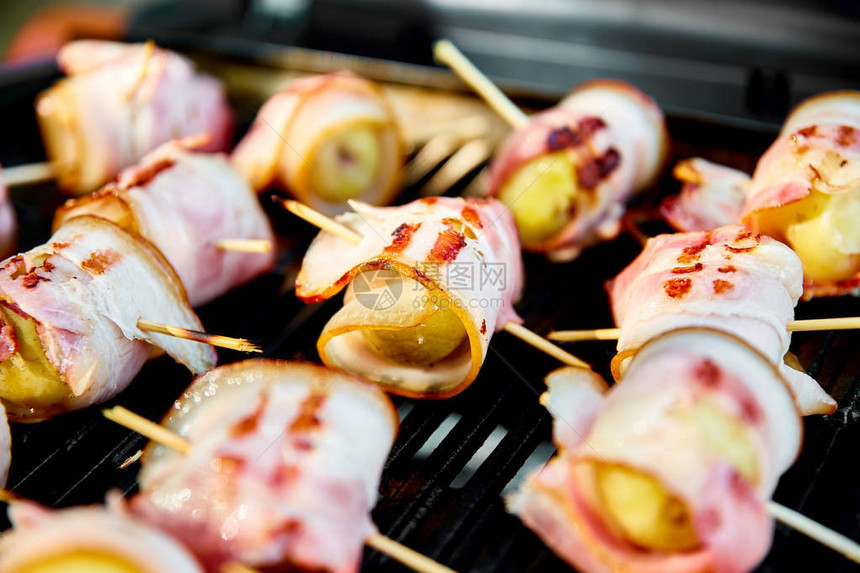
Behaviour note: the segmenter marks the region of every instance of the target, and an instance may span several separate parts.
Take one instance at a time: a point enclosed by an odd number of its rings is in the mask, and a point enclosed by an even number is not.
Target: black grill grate
[[[536,451],[545,460],[550,436],[550,417],[537,402],[545,374],[558,365],[554,360],[503,333],[496,336],[480,377],[464,394],[446,401],[398,402],[407,413],[382,477],[381,495],[373,516],[382,532],[460,571],[539,572],[570,570],[514,517],[505,513],[500,494]],[[839,401],[841,410],[832,417],[807,419],[805,447],[799,459],[781,480],[775,499],[856,539],[860,534],[860,488],[853,461],[860,438],[856,401],[860,354],[855,352],[860,336],[854,332],[797,334],[793,347],[802,362]],[[122,470],[121,463],[145,444],[143,439],[103,419],[97,407],[39,424],[13,427],[13,465],[8,486],[19,494],[55,506],[100,502],[109,488],[135,489],[136,464]],[[314,341],[339,301],[306,306],[293,295],[291,284],[313,230],[273,205],[266,205],[284,242],[278,273],[260,279],[199,310],[208,330],[261,341],[268,357],[317,360]],[[598,327],[612,324],[602,283],[615,274],[638,253],[638,245],[627,236],[593,248],[572,265],[554,266],[537,257],[527,257],[527,291],[519,309],[530,327],[542,333],[554,327]],[[774,135],[731,128],[677,116],[669,121],[677,158],[699,154],[749,170]],[[41,149],[32,115],[32,100],[37,90],[48,86],[55,76],[45,73],[37,80],[0,92],[0,116],[6,119],[0,159],[11,165],[40,159]],[[147,364],[131,387],[114,401],[153,419],[160,417],[191,380],[187,371],[165,358]],[[846,560],[780,525],[776,530],[773,548],[760,571],[784,571],[805,568],[839,571],[851,568]],[[49,237],[49,218],[60,199],[50,186],[17,190],[12,194],[22,220],[23,250]],[[800,303],[798,317],[856,315],[860,307],[855,298]],[[571,349],[606,374],[613,349],[611,343],[583,343]],[[402,568],[369,549],[365,556],[364,571],[398,571]],[[472,474],[460,473],[491,434],[498,443]],[[457,422],[429,453],[426,442],[446,420]],[[224,351],[221,363],[243,358],[236,352]],[[665,192],[675,187],[666,177],[657,187]]]

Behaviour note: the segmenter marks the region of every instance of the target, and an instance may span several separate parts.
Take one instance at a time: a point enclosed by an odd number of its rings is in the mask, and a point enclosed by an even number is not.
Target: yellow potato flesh
[[[525,244],[546,239],[559,232],[568,223],[577,193],[577,180],[574,167],[566,152],[562,151],[541,156],[520,167],[508,180],[501,189],[498,196],[499,200],[507,206],[513,214],[521,237]]]
[[[373,350],[379,355],[398,362],[409,364],[431,365],[445,358],[458,348],[467,337],[464,326],[454,311],[446,306],[441,298],[429,295],[427,290],[421,287],[415,289],[416,281],[404,280],[402,297],[414,297],[409,307],[411,315],[401,318],[402,323],[415,325],[400,329],[366,329],[361,331],[365,339]]]
[[[382,161],[382,151],[380,145],[378,128],[371,124],[354,124],[346,128],[337,130],[328,135],[315,148],[309,161],[311,169],[310,183],[314,193],[325,200],[333,202],[345,201],[357,197],[371,185],[376,178]]]
[[[784,241],[795,251],[802,263],[806,279],[815,282],[832,282],[848,279],[860,270],[860,255],[845,250],[855,250],[860,240],[860,228],[854,215],[860,215],[860,189],[837,195],[831,195],[815,190],[802,200],[777,208],[766,210],[755,216],[760,231]]]
[[[0,398],[8,402],[27,408],[36,407],[36,408],[47,407],[61,403],[72,396],[70,389],[63,381],[56,370],[47,360],[36,330],[35,322],[31,319],[20,316],[16,312],[3,308],[2,311],[7,321],[14,327],[18,345],[18,351],[8,359],[0,363]]]
[[[143,573],[142,569],[127,561],[114,555],[102,552],[81,550],[42,559],[14,570],[10,573],[137,573]]]
[[[631,468],[603,462],[594,462],[596,490],[611,520],[631,543],[653,551],[676,552],[694,549],[699,542],[692,524],[690,513],[684,502],[665,488],[658,480],[644,472]],[[709,400],[700,400],[691,408],[671,414],[697,436],[699,447],[735,467],[742,476],[752,483],[757,480],[758,470],[756,450],[742,422]]]

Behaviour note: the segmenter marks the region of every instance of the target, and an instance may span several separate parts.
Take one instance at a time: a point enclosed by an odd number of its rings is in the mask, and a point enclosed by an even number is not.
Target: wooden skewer
[[[325,231],[344,238],[356,245],[362,241],[361,235],[354,231],[342,225],[333,219],[297,201],[291,200],[280,200],[289,211]],[[516,336],[527,343],[568,365],[586,368],[591,368],[588,364],[559,347],[551,343],[544,338],[519,324],[509,322],[504,325],[504,330]]]
[[[770,500],[767,504],[768,510],[773,517],[784,524],[800,532],[823,545],[841,554],[855,563],[860,563],[860,545],[851,539],[791,509]]]
[[[795,320],[787,322],[787,330],[791,332],[860,329],[860,317],[841,317],[837,318]],[[621,330],[617,328],[606,328],[604,329],[576,330],[569,330],[555,331],[548,334],[547,339],[566,342],[592,340],[618,340]]]
[[[521,128],[528,124],[529,120],[528,116],[524,113],[485,75],[451,42],[447,40],[438,40],[433,47],[433,54],[435,59],[451,68],[456,74],[479,94],[498,114],[514,128]]]
[[[103,414],[112,421],[140,434],[149,439],[164,446],[168,447],[184,455],[189,453],[191,448],[191,442],[185,438],[160,425],[121,406],[103,410]],[[374,533],[366,539],[366,544],[402,564],[420,573],[456,573],[456,572],[405,546],[378,533]],[[231,573],[239,573],[248,569],[225,569],[221,571],[231,571]]]
[[[260,347],[246,339],[240,338],[234,338],[221,335],[216,335],[184,328],[150,321],[138,318],[137,327],[143,330],[167,335],[175,337],[207,344],[218,347],[236,350],[242,352],[254,352],[259,353],[263,351]]]
[[[53,164],[45,162],[3,168],[0,178],[5,184],[11,187],[38,183],[54,179],[56,175]]]
[[[237,252],[254,253],[267,253],[272,250],[272,245],[270,241],[262,239],[228,239],[221,239],[216,242],[216,248],[220,250]]]
[[[12,492],[5,489],[0,489],[0,503],[4,503],[9,504],[17,502],[23,500],[20,497]]]

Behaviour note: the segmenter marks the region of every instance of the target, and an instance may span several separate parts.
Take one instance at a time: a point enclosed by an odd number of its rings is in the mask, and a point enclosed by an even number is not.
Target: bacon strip
[[[364,540],[375,531],[369,513],[375,502],[381,471],[397,430],[398,418],[389,399],[377,388],[349,375],[311,364],[255,359],[220,367],[197,379],[177,402],[163,423],[189,440],[193,447],[186,456],[153,444],[145,452],[140,480],[141,494],[131,502],[135,510],[147,520],[181,539],[213,572],[225,562],[238,561],[254,568],[350,573],[359,571]]]
[[[124,168],[132,165],[158,146],[177,137],[205,133],[211,136],[206,150],[221,151],[228,147],[232,133],[233,117],[221,84],[211,77],[195,73],[191,62],[178,54],[146,44],[132,44],[87,40],[70,43],[60,51],[57,61],[68,76],[40,95],[35,106],[49,158],[58,168],[58,184],[70,193],[79,194],[97,189]]]
[[[244,253],[223,251],[216,247],[218,239],[264,239],[274,245],[275,238],[268,220],[250,187],[231,166],[224,156],[193,152],[202,143],[201,138],[189,138],[168,143],[149,154],[138,165],[123,171],[116,182],[110,184],[96,194],[67,201],[55,214],[54,229],[70,218],[85,214],[97,215],[112,221],[127,230],[137,232],[157,246],[177,272],[187,292],[192,307],[202,305],[270,270],[274,266],[276,252],[274,248],[267,253]]]
[[[663,235],[650,239],[642,253],[610,283],[609,289],[615,321],[621,330],[617,354],[612,363],[614,377],[620,380],[630,359],[645,342],[666,331],[687,326],[701,326],[719,329],[739,337],[766,355],[790,382],[804,414],[833,412],[837,404],[812,378],[786,365],[783,360],[790,343],[790,335],[785,326],[794,317],[794,308],[802,291],[802,271],[799,259],[788,247],[777,241],[735,225],[704,232]]]
[[[778,138],[760,159],[753,176],[748,198],[742,213],[743,221],[752,229],[761,230],[763,226],[759,217],[770,210],[800,201],[814,192],[835,196],[857,193],[860,188],[860,92],[840,91],[818,95],[803,102],[789,115]],[[860,286],[860,270],[853,277],[837,282],[814,282],[807,279],[804,288],[804,298],[809,299],[815,296],[837,296],[857,291]],[[846,257],[860,254],[856,241],[842,241]],[[829,224],[837,234],[841,232],[835,219],[840,214],[834,213]],[[785,236],[779,235],[777,239],[786,240]]]
[[[125,567],[143,572],[204,573],[203,569],[185,548],[168,536],[118,511],[94,506],[53,511],[29,502],[15,502],[8,509],[14,529],[0,537],[0,571],[21,571],[55,559],[89,553],[93,553],[120,560]]]
[[[311,173],[308,161],[320,139],[336,129],[359,122],[372,122],[378,126],[379,141],[382,152],[381,166],[375,180],[356,199],[372,204],[383,205],[390,202],[399,189],[405,147],[392,109],[379,88],[370,81],[347,72],[340,72],[323,75],[301,78],[270,98],[260,110],[247,135],[239,142],[232,155],[233,162],[255,190],[261,191],[274,185],[283,187],[301,201],[317,210],[330,214],[342,212],[347,208],[346,202],[330,202],[316,195],[310,185]]]
[[[309,248],[296,282],[296,295],[308,302],[328,299],[345,287],[361,272],[385,269],[418,282],[440,300],[439,305],[449,308],[457,314],[468,334],[469,346],[428,367],[404,364],[382,357],[371,350],[360,331],[372,325],[406,327],[396,321],[413,302],[413,297],[399,295],[385,311],[372,311],[349,290],[344,306],[327,324],[318,342],[319,355],[327,365],[344,368],[382,384],[387,390],[398,394],[439,398],[459,393],[473,381],[485,358],[490,338],[509,321],[521,322],[513,307],[521,293],[523,281],[522,261],[513,219],[505,207],[497,201],[434,198],[416,201],[399,207],[377,208],[355,202],[350,203],[355,211],[338,217],[338,221],[358,231],[363,238],[359,246],[325,232],[320,233]],[[408,229],[409,242],[404,241]]]
[[[678,163],[672,173],[683,183],[679,194],[666,197],[660,205],[661,215],[676,229],[683,232],[711,230],[723,226],[737,223],[740,219],[751,178],[746,173],[707,161],[701,158],[693,158]]]
[[[12,419],[33,421],[105,401],[116,395],[128,385],[152,352],[151,344],[159,347],[194,372],[202,372],[215,365],[215,351],[207,345],[137,329],[137,320],[141,318],[201,331],[203,326],[188,304],[182,285],[170,266],[154,246],[101,218],[84,216],[68,220],[46,243],[28,252],[6,260],[0,267],[0,301],[8,311],[34,321],[40,342],[48,361],[69,388],[69,395],[52,403],[6,403]],[[6,338],[5,344],[16,345],[14,329],[2,328],[0,332]]]
[[[626,201],[636,192],[648,187],[657,176],[663,164],[668,145],[668,136],[662,112],[653,100],[630,84],[614,80],[596,80],[580,85],[556,107],[532,117],[529,125],[511,134],[491,163],[487,195],[495,198],[514,173],[526,163],[544,154],[565,150],[577,170],[579,193],[569,222],[560,232],[546,240],[523,246],[526,250],[545,253],[553,260],[564,262],[576,258],[583,249],[597,242],[611,239],[618,235]]]
[[[560,452],[548,465],[531,476],[523,488],[508,500],[508,506],[561,557],[578,569],[589,573],[623,571],[686,573],[750,571],[764,557],[770,545],[773,525],[765,506],[781,473],[793,462],[801,444],[802,426],[792,395],[784,380],[767,360],[739,339],[709,329],[689,329],[670,332],[648,343],[635,358],[624,382],[611,389],[586,436],[585,443],[573,446],[554,432]],[[592,463],[613,464],[634,469],[656,479],[688,507],[699,543],[694,549],[683,552],[656,552],[635,545],[613,526],[594,483]],[[755,477],[745,476],[726,454],[708,444],[706,428],[699,431],[694,409],[698,403],[717,407],[743,426],[746,437],[755,448]],[[548,402],[559,429],[568,418],[579,419],[579,414],[564,397],[583,385],[580,378],[557,375],[549,385]]]

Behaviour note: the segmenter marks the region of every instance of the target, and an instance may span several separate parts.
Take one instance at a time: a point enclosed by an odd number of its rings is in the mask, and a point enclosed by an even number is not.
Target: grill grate
[[[550,418],[537,401],[544,375],[559,364],[502,332],[494,338],[486,363],[476,382],[460,396],[442,402],[397,400],[405,417],[383,474],[380,499],[373,516],[381,532],[461,571],[546,572],[570,570],[504,509],[500,494],[532,455],[542,462],[550,451]],[[860,488],[851,462],[859,440],[857,381],[860,372],[859,333],[797,333],[793,347],[800,359],[840,402],[840,411],[832,417],[807,419],[805,447],[798,461],[782,478],[774,499],[854,538],[860,537]],[[100,502],[109,488],[134,491],[137,465],[121,469],[120,464],[144,445],[145,440],[103,419],[97,407],[35,425],[13,427],[13,464],[8,487],[21,495],[55,506]],[[291,284],[313,230],[273,205],[266,206],[284,243],[277,273],[260,279],[199,310],[208,330],[262,342],[265,356],[316,360],[315,339],[326,321],[339,305],[339,300],[306,306],[293,295]],[[612,324],[602,283],[615,274],[638,253],[638,245],[627,236],[594,248],[573,264],[554,266],[537,257],[527,256],[527,291],[519,309],[530,327],[542,333],[553,327],[598,327]],[[774,135],[676,117],[670,119],[675,158],[700,155],[749,170]],[[41,81],[0,94],[0,117],[5,117],[7,138],[0,142],[0,159],[12,164],[42,159],[31,106],[36,91],[47,86],[55,77],[46,73]],[[146,365],[131,387],[114,401],[150,418],[159,418],[192,379],[187,371],[164,358]],[[759,571],[782,571],[808,567],[836,571],[849,570],[849,562],[782,526],[777,526],[773,548]],[[49,185],[12,193],[22,221],[22,248],[29,248],[48,237],[50,215],[60,200]],[[798,318],[858,314],[860,300],[839,299],[800,304]],[[595,342],[580,345],[572,349],[606,376],[613,345]],[[403,570],[383,556],[368,549],[363,571],[383,572]],[[499,442],[473,472],[460,473],[491,435]],[[221,363],[243,358],[236,352],[224,351]],[[434,433],[442,439],[433,449],[424,445]],[[447,433],[438,430],[447,419],[456,421]],[[675,189],[666,177],[657,188]]]

